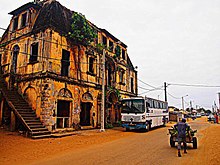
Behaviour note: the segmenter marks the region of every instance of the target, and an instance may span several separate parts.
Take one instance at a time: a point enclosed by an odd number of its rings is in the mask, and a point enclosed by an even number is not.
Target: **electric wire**
[[[172,83],[168,83],[168,85],[180,86],[191,87],[202,87],[213,88],[211,87],[215,88],[219,88],[220,86],[216,85],[209,85],[195,84],[184,84]]]
[[[152,88],[156,89],[157,87],[151,85],[139,79],[137,80],[148,86]]]

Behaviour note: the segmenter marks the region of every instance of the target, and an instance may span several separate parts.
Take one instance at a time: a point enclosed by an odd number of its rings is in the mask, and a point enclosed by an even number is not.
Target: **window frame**
[[[18,29],[18,25],[19,17],[18,16],[13,19],[13,24],[12,31],[16,31]],[[16,26],[15,27],[15,25],[16,25]]]
[[[39,47],[39,42],[35,42],[31,44],[31,54],[29,59],[29,63],[34,63],[38,62]],[[36,53],[32,51],[36,51],[38,53],[34,54],[32,53]]]
[[[21,25],[20,23],[21,28],[25,27],[27,23],[27,12],[26,12],[22,14],[21,17]]]
[[[69,69],[70,71],[70,51],[63,49],[62,48],[62,52],[61,65],[61,69],[60,67],[61,71],[60,69],[61,73],[60,72],[61,76],[65,76],[68,77],[70,72]],[[67,55],[68,54],[68,56],[64,56]]]
[[[120,69],[119,74],[119,84],[124,85],[125,85],[125,70],[124,69]]]

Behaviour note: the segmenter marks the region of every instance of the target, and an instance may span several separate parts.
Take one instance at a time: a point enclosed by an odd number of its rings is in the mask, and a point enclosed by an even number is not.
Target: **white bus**
[[[168,103],[163,101],[157,100],[152,98],[144,97],[133,97],[135,98],[130,98],[122,99],[121,103],[121,117],[122,127],[126,128],[126,130],[137,129],[144,129],[148,131],[152,128],[158,126],[165,125],[168,121],[168,116],[169,118],[168,111]]]

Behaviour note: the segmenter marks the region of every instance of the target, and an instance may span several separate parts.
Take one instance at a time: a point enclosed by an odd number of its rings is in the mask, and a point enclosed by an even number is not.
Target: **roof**
[[[70,30],[71,24],[71,20],[73,13],[74,12],[70,10],[60,4],[59,2],[55,1],[47,1],[49,2],[45,2],[39,12],[39,14],[34,25],[33,30],[34,31],[40,29],[45,29],[49,27],[51,27],[58,31],[58,32],[67,34]]]
[[[33,8],[38,10],[42,7],[41,6],[32,2],[30,2],[14,10],[9,13],[11,15],[17,15],[23,11],[29,9],[29,8]]]
[[[126,45],[114,36],[105,29],[103,29],[99,28],[99,30],[103,32],[108,36],[114,40],[116,42],[120,42],[120,46],[121,45],[125,48],[127,48],[127,45]]]

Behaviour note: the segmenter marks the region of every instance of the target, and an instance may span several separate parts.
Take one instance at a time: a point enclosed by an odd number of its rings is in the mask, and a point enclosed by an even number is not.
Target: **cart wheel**
[[[197,138],[195,137],[193,137],[192,141],[193,139],[193,148],[196,149],[197,149]]]
[[[173,141],[172,135],[170,138],[170,145],[171,147],[175,147],[175,141]]]

